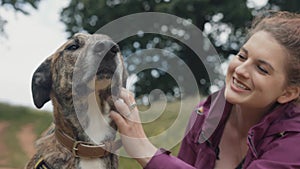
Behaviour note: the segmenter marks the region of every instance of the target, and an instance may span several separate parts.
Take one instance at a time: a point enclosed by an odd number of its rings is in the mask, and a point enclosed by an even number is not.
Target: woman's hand
[[[109,112],[111,117],[117,125],[121,136],[122,143],[126,152],[132,157],[136,159],[144,168],[158,149],[148,140],[148,139],[142,127],[138,109],[137,109],[135,100],[133,94],[125,88],[121,90],[120,97],[121,99],[116,100],[114,104],[118,112],[113,111]]]

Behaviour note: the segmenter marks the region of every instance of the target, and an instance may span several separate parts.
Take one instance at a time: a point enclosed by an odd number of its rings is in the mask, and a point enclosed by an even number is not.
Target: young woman
[[[242,169],[293,169],[300,168],[300,105],[298,101],[300,91],[300,15],[287,12],[272,12],[267,16],[254,20],[252,28],[249,33],[248,39],[237,54],[231,61],[228,68],[226,79],[226,86],[218,92],[213,94],[198,105],[198,113],[194,112],[191,116],[191,122],[186,135],[183,139],[178,157],[171,156],[169,152],[163,149],[157,149],[147,138],[141,125],[137,109],[130,104],[134,102],[134,97],[124,88],[120,96],[125,102],[117,100],[115,105],[119,113],[111,112],[111,117],[116,123],[122,135],[123,145],[128,154],[134,158],[146,169]],[[204,122],[209,123],[209,115],[215,113],[220,111],[222,118],[212,136],[206,137],[206,130],[203,126]],[[226,106],[221,109],[217,106],[222,104]]]

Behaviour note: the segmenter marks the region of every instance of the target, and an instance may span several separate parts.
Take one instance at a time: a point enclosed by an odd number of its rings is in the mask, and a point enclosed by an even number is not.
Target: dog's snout
[[[108,51],[113,53],[114,54],[118,53],[120,50],[118,45],[112,41],[108,41],[109,40],[105,41],[100,41],[96,43],[94,50],[96,52],[101,52],[105,51],[108,52]]]

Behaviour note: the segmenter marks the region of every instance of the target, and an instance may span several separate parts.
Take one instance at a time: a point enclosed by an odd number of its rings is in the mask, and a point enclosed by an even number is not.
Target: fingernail
[[[109,116],[111,119],[111,115],[115,114],[117,112],[113,111],[110,111]]]
[[[115,101],[118,102],[124,103],[124,100],[120,98],[119,98]]]

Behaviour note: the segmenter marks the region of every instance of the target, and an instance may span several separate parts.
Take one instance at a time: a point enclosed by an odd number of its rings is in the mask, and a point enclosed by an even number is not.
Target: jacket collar
[[[267,136],[268,136],[281,133],[290,132],[300,132],[300,105],[298,105],[294,103],[291,102],[281,106],[274,110],[274,114],[279,113],[278,118],[274,117],[269,117],[271,121],[270,127],[266,135]],[[271,113],[270,116],[272,116]]]
[[[257,145],[260,140],[264,137],[266,137],[274,135],[280,135],[287,132],[300,132],[300,106],[292,102],[289,102],[289,103],[278,105],[269,113],[266,115],[264,117],[259,123],[250,128],[248,135],[252,137],[252,142],[253,140],[254,145]]]
[[[199,138],[198,142],[203,142],[208,141],[206,142],[210,143],[215,149],[218,145],[221,137],[225,126],[225,122],[226,122],[230,112],[232,105],[225,100],[224,93],[225,88],[222,88],[220,91],[213,94],[209,96],[205,103],[203,104],[203,108],[205,116],[205,120],[203,124],[201,134]]]

